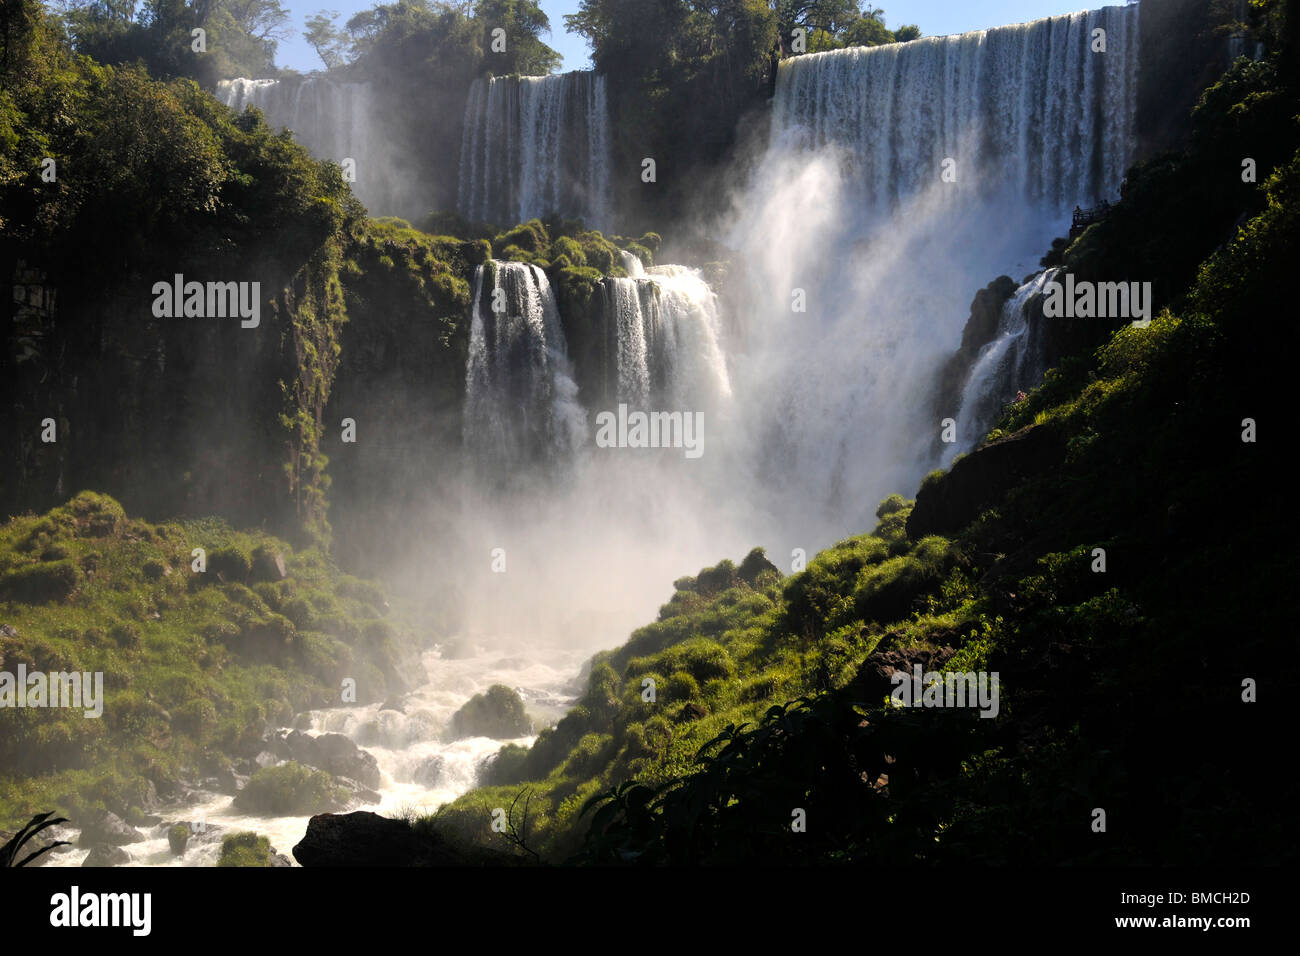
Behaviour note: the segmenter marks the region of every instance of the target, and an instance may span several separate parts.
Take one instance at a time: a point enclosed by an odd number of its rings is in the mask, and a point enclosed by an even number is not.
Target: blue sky
[[[883,8],[886,25],[893,28],[908,22],[919,25],[924,35],[940,35],[1015,23],[1124,1],[1118,0],[1018,0],[873,0],[873,4]],[[294,36],[280,44],[277,55],[278,65],[304,71],[319,69],[323,66],[314,52],[301,38],[303,20],[321,9],[340,12],[340,24],[357,12],[375,5],[376,0],[283,0],[294,19]],[[580,0],[541,0],[541,6],[550,19],[552,34],[542,39],[564,56],[564,70],[582,69],[590,66],[589,51],[584,39],[564,31],[563,14],[576,12]]]

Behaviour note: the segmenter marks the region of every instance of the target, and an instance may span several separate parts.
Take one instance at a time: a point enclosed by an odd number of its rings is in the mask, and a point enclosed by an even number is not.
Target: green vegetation
[[[1300,791],[1270,772],[1275,748],[1257,705],[1243,702],[1243,681],[1265,668],[1281,688],[1298,679],[1293,657],[1278,652],[1291,612],[1280,599],[1300,571],[1291,469],[1284,456],[1293,333],[1275,309],[1293,298],[1293,264],[1300,259],[1300,162],[1294,45],[1281,27],[1283,52],[1264,63],[1240,62],[1202,98],[1187,151],[1134,170],[1121,208],[1061,253],[1072,267],[1137,280],[1157,276],[1166,310],[1147,328],[1103,329],[1098,347],[1076,348],[1038,390],[1012,406],[998,428],[1003,435],[1054,434],[1053,459],[998,490],[982,512],[951,538],[928,534],[915,509],[894,495],[881,504],[875,533],[849,538],[818,555],[798,575],[741,581],[729,561],[682,581],[656,622],[635,632],[622,648],[593,657],[586,694],[530,748],[503,747],[484,784],[426,821],[453,838],[537,854],[547,862],[712,864],[951,863],[1118,865],[1277,863],[1292,855],[1284,823]],[[891,674],[922,669],[999,673],[1000,715],[987,721],[974,708],[894,708]],[[928,475],[919,494],[961,490],[956,472]],[[1240,157],[1247,148],[1259,158],[1260,183],[1242,183]],[[490,812],[510,806],[512,834],[492,833]],[[1097,806],[1109,814],[1105,834],[1089,826]]]
[[[576,13],[565,16],[565,26],[590,41],[595,68],[607,76],[613,130],[616,203],[625,222],[648,224],[687,221],[727,192],[700,187],[722,171],[751,112],[759,111],[772,92],[778,60],[794,53],[794,28],[805,29],[806,53],[850,45],[872,45],[916,38],[917,27],[902,27],[896,34],[884,28],[883,12],[856,0],[659,0],[582,0]],[[655,157],[657,181],[650,186],[640,180],[642,158]]]
[[[93,487],[119,498],[135,515],[223,514],[240,525],[268,525],[298,542],[328,542],[321,418],[337,367],[339,338],[346,319],[338,280],[345,238],[364,216],[335,164],[314,161],[287,135],[274,135],[256,112],[235,117],[189,79],[159,81],[138,66],[107,66],[72,53],[39,3],[23,0],[0,11],[0,270],[19,284],[26,296],[6,296],[10,333],[0,363],[0,399],[8,410],[2,430],[12,465],[0,477],[0,512],[45,511],[65,498],[64,488]],[[196,280],[233,279],[259,284],[260,326],[249,331],[221,319],[153,319],[154,282],[178,273]],[[41,422],[52,408],[60,442],[35,441]],[[106,414],[105,395],[115,395],[113,415]]]
[[[28,853],[22,853],[25,846],[37,835],[46,829],[68,821],[58,816],[51,820],[52,811],[35,815],[6,841],[0,848],[0,867],[7,868],[25,866],[58,846],[71,845],[66,841],[54,841]]]
[[[498,738],[520,737],[529,733],[530,723],[525,712],[523,702],[515,691],[500,684],[491,686],[485,694],[476,694],[452,716],[451,730],[454,737],[483,736]]]
[[[290,761],[286,763],[256,771],[235,798],[235,807],[248,812],[278,815],[307,815],[332,812],[344,809],[348,801],[348,793],[345,787],[335,783],[331,774]]]
[[[223,838],[221,852],[217,866],[222,867],[271,867],[271,847],[267,838],[252,832],[241,832],[227,835]]]
[[[14,820],[39,805],[58,807],[70,820],[98,806],[135,819],[154,793],[167,793],[176,780],[229,767],[231,755],[255,753],[265,729],[285,722],[296,712],[337,702],[343,678],[355,678],[358,701],[373,701],[405,688],[417,642],[407,630],[390,621],[383,591],[342,573],[316,550],[296,551],[266,534],[236,532],[217,519],[157,525],[129,518],[112,498],[88,492],[43,515],[17,517],[0,527],[0,667],[11,672],[21,663],[31,672],[79,671],[103,674],[103,718],[85,719],[82,709],[7,709],[0,730],[0,820]],[[276,788],[292,770],[276,768],[255,775],[248,787],[280,807]],[[207,550],[207,572],[192,571],[194,548]],[[332,786],[316,790],[334,796]],[[276,558],[286,567],[280,578]]]

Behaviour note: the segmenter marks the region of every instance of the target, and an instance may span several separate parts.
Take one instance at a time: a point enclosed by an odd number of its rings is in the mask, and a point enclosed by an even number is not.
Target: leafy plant
[[[69,841],[56,841],[29,854],[21,859],[17,859],[20,851],[31,839],[45,829],[67,822],[63,817],[49,819],[53,814],[52,810],[35,816],[6,842],[0,849],[0,867],[21,867],[26,865],[56,847],[70,845]]]

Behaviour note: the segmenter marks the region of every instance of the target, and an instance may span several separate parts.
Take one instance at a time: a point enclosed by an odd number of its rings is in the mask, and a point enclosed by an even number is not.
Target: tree
[[[550,33],[549,19],[535,0],[478,0],[474,7],[474,21],[480,25],[486,61],[496,75],[517,73],[527,75],[544,75],[550,73],[562,63],[561,55],[541,41],[540,34],[544,31]],[[505,51],[495,52],[492,44],[493,30],[504,29]]]
[[[304,38],[313,48],[327,69],[333,69],[343,65],[347,60],[350,47],[345,34],[334,25],[339,13],[331,11],[320,11],[306,19],[306,29],[303,34]]]

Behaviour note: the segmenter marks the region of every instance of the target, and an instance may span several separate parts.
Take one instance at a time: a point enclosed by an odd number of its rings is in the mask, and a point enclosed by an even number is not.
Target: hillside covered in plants
[[[1285,424],[1293,326],[1275,308],[1292,297],[1290,267],[1300,252],[1300,163],[1293,50],[1265,64],[1240,63],[1199,101],[1188,147],[1132,171],[1116,215],[1048,254],[1086,274],[1107,257],[1134,275],[1159,275],[1164,310],[1147,328],[1120,327],[1066,356],[1039,389],[1008,406],[986,444],[924,481],[914,502],[895,495],[881,503],[874,532],[851,537],[810,559],[806,569],[785,577],[758,551],[679,580],[657,620],[593,661],[579,705],[528,749],[509,745],[489,764],[483,787],[423,822],[437,831],[505,848],[525,846],[548,862],[701,864],[887,862],[1138,864],[1280,862],[1295,855],[1283,832],[1295,788],[1273,777],[1271,733],[1247,686],[1283,690],[1295,679],[1295,663],[1282,644],[1289,615],[1281,599],[1296,576],[1295,511],[1283,442],[1264,437]],[[997,672],[1002,695],[996,720],[977,711],[895,707],[891,676],[924,672]],[[1245,149],[1270,170],[1258,186],[1241,185],[1237,155]],[[511,829],[495,834],[488,825],[493,807],[510,808]],[[1106,832],[1092,829],[1095,808],[1106,810]],[[806,816],[806,831],[791,829],[796,809]]]

